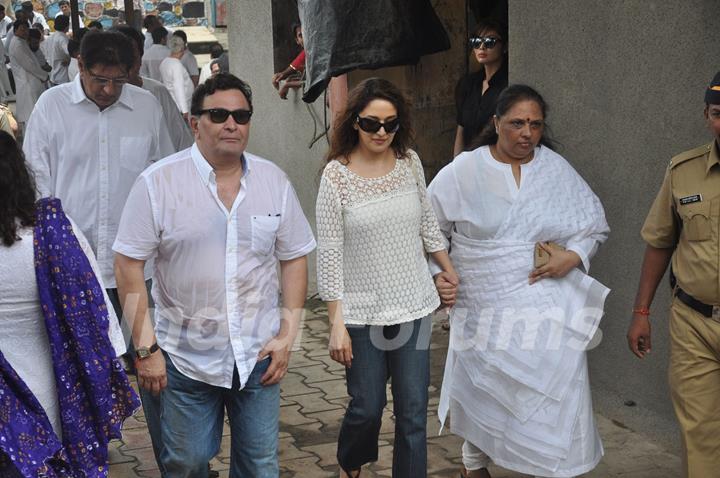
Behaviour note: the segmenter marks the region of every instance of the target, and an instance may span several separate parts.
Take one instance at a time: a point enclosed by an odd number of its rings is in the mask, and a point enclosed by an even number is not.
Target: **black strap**
[[[677,287],[675,293],[675,294],[684,304],[698,312],[704,316],[708,318],[713,317],[713,306],[704,303],[699,301],[684,291],[679,287]]]

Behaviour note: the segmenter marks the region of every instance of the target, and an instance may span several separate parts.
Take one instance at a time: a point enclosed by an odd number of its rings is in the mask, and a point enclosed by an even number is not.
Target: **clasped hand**
[[[457,275],[454,271],[442,271],[434,276],[434,282],[443,306],[446,307],[452,307],[456,302],[457,294],[457,290],[459,283],[459,279]]]
[[[529,283],[532,284],[542,279],[549,278],[560,278],[564,277],[574,268],[580,265],[582,261],[579,255],[573,251],[569,250],[563,250],[553,249],[544,243],[540,242],[539,245],[550,257],[548,263],[533,270],[529,276]]]

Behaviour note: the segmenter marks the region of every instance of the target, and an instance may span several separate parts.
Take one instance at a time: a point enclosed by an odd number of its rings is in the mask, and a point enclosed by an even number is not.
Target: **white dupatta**
[[[537,149],[531,167],[524,167],[520,189],[506,217],[491,240],[477,240],[453,231],[451,238],[451,257],[461,279],[457,303],[451,313],[451,335],[438,414],[443,424],[450,410],[453,431],[480,448],[498,464],[521,472],[546,476],[574,476],[594,467],[603,452],[593,420],[585,351],[597,330],[609,289],[576,268],[563,279],[544,279],[532,285],[527,284],[532,267],[534,244],[539,241],[552,241],[565,245],[589,238],[603,242],[609,230],[600,201],[585,182],[561,156],[546,147]],[[461,157],[452,162],[456,177],[467,178],[477,174],[473,157]],[[478,187],[471,181],[462,181],[466,187]]]

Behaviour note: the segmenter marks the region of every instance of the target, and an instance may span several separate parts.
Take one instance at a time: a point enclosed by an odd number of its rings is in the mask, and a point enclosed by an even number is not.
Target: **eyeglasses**
[[[219,124],[225,123],[229,116],[232,116],[234,121],[239,125],[243,125],[249,122],[252,115],[252,110],[240,109],[231,111],[223,108],[212,108],[201,110],[194,114],[198,116],[208,112],[211,122]]]
[[[88,73],[94,83],[103,88],[111,84],[117,87],[122,88],[129,80],[128,76],[121,77],[115,78],[108,78],[100,76],[94,74],[88,70]]]
[[[395,134],[400,128],[400,119],[397,118],[383,122],[370,118],[364,118],[357,115],[356,122],[361,130],[368,133],[377,133],[383,127],[386,133],[387,134]]]
[[[529,125],[532,130],[539,130],[543,128],[545,124],[543,120],[524,120],[516,119],[508,121],[509,126],[513,129],[518,130],[522,129],[526,124]]]
[[[493,49],[497,44],[497,43],[501,41],[498,37],[490,36],[488,37],[471,37],[469,41],[471,48],[476,49],[480,49],[483,45],[487,49]]]

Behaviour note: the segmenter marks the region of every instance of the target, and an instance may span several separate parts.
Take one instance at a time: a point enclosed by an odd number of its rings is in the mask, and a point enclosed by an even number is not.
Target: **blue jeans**
[[[231,431],[231,453],[230,478],[252,477],[257,478],[275,478],[279,476],[278,449],[280,385],[262,386],[260,380],[270,364],[270,359],[259,361],[254,368],[244,388],[240,389],[238,374],[235,369],[231,390],[191,379],[180,373],[166,354],[168,386],[161,395],[162,403],[161,428],[163,447],[160,459],[166,478],[208,478],[208,463],[219,451],[223,427],[224,410],[227,410]]]
[[[395,429],[392,477],[397,478],[421,478],[426,476],[427,466],[426,434],[429,375],[429,348],[431,329],[431,316],[410,322],[391,326],[347,326],[351,338],[353,357],[351,367],[346,369],[347,391],[351,398],[339,434],[337,456],[339,465],[347,472],[356,470],[368,462],[376,461],[378,457],[378,439],[383,411],[386,404],[386,383],[390,378],[395,419]]]

